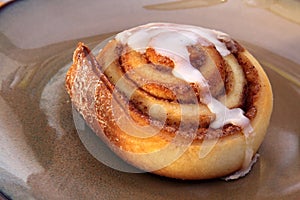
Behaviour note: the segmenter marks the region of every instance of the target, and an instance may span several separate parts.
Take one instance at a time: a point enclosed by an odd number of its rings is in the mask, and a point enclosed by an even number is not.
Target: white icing
[[[168,23],[151,23],[144,25],[127,30],[126,30],[116,35],[116,39],[122,43],[127,44],[134,49],[140,51],[145,51],[147,47],[151,47],[151,42],[156,39],[162,35],[165,35],[164,39],[170,39],[167,37],[180,37],[183,41],[176,40],[176,43],[181,42],[180,50],[185,49],[187,45],[195,44],[197,42],[204,46],[214,45],[219,52],[223,56],[229,55],[230,51],[226,48],[225,44],[219,41],[218,39],[225,38],[230,38],[227,34],[219,31],[189,25],[185,25]],[[160,43],[164,43],[165,41],[158,40]],[[172,51],[176,51],[170,48],[168,48]],[[166,46],[163,47],[166,49]]]
[[[235,180],[239,178],[243,177],[248,174],[251,170],[253,166],[257,161],[259,157],[259,154],[257,154],[252,158],[254,159],[250,159],[250,161],[248,165],[246,166],[242,166],[244,167],[240,170],[226,177],[222,178],[223,180],[228,181]]]
[[[241,126],[244,130],[245,134],[249,134],[253,131],[252,127],[249,127],[250,122],[248,118],[247,117],[243,115],[243,110],[239,108],[230,109],[225,106],[219,101],[214,98],[212,98],[211,102],[207,103],[208,108],[215,113],[216,117],[215,121],[211,123],[210,127],[216,129],[230,123],[232,124]]]
[[[189,58],[189,53],[186,47],[198,43],[204,46],[214,45],[221,55],[225,56],[231,53],[224,44],[217,39],[225,39],[230,40],[230,37],[226,34],[218,31],[195,26],[166,23],[151,23],[124,31],[116,35],[116,40],[124,44],[128,45],[133,49],[144,54],[147,48],[153,48],[156,52],[173,60],[175,64],[173,71],[173,75],[188,82],[197,83],[203,88],[208,88],[207,82],[201,73],[191,65]],[[211,123],[211,128],[219,128],[229,123],[241,126],[245,130],[245,135],[249,135],[252,131],[248,118],[243,115],[243,111],[239,108],[229,109],[219,101],[212,97],[210,93],[200,98],[216,116],[215,121]]]

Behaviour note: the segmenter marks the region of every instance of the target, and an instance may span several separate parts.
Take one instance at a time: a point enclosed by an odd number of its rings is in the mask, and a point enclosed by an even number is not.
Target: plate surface
[[[203,6],[199,1],[188,0],[175,2],[159,0],[149,1],[142,0],[120,1],[115,0],[105,1],[47,1],[30,0],[11,3],[1,8],[0,13],[0,191],[13,199],[165,199],[280,199],[300,199],[300,108],[299,104],[300,94],[300,25],[296,22],[270,11],[266,5],[257,7],[250,6],[244,1],[233,0],[225,1],[213,1],[212,5]],[[245,45],[259,60],[269,76],[274,91],[274,109],[267,135],[259,151],[261,156],[250,173],[245,177],[235,181],[227,182],[220,180],[198,181],[180,181],[161,177],[145,173],[128,173],[115,170],[98,161],[88,152],[75,128],[72,112],[72,107],[64,87],[64,78],[67,69],[66,65],[71,62],[73,50],[78,42],[82,41],[93,47],[114,33],[144,23],[159,21],[197,25],[224,31]]]

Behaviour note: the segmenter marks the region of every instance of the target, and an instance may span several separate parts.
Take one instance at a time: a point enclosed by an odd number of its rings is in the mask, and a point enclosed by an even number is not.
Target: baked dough
[[[270,83],[264,71],[256,59],[244,48],[227,34],[217,31],[193,26],[165,23],[151,23],[124,31],[116,35],[97,55],[93,55],[86,45],[79,43],[73,57],[73,63],[66,75],[66,87],[74,106],[81,114],[86,122],[101,139],[119,156],[128,163],[145,171],[168,177],[182,179],[209,179],[227,176],[235,172],[248,168],[266,133],[272,111],[273,97]]]

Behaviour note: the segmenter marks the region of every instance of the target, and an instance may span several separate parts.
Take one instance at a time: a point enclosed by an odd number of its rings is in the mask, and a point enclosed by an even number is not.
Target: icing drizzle
[[[186,81],[192,83],[197,83],[203,88],[208,88],[209,87],[207,82],[199,70],[195,69],[191,64],[189,60],[189,53],[186,47],[198,43],[204,46],[214,45],[220,54],[223,56],[229,55],[230,51],[226,48],[225,44],[219,41],[220,38],[230,40],[230,37],[225,33],[218,31],[195,26],[166,23],[150,23],[145,25],[124,31],[116,35],[116,39],[123,44],[126,44],[138,52],[144,53],[148,47],[154,48],[156,52],[173,60],[175,64],[173,71],[173,75]],[[229,109],[216,99],[212,97],[210,92],[201,98],[203,102],[207,105],[211,112],[216,114],[216,118],[214,122],[211,123],[210,127],[215,129],[220,128],[229,123],[237,125],[243,128],[246,135],[252,132],[249,119],[243,115],[244,111],[239,108]]]

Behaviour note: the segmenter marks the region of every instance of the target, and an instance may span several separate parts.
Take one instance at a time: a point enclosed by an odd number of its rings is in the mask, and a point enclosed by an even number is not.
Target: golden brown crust
[[[250,53],[238,45],[229,44],[233,54],[223,59],[215,49],[207,48],[200,50],[190,46],[191,58],[196,66],[207,78],[214,89],[214,95],[221,99],[226,95],[230,106],[243,108],[250,119],[255,133],[250,136],[252,143],[247,145],[241,127],[228,124],[221,129],[213,130],[208,128],[209,124],[216,117],[206,107],[199,102],[200,92],[207,92],[201,88],[185,82],[171,75],[170,69],[175,65],[170,59],[156,54],[154,50],[149,49],[144,55],[134,51],[123,50],[129,47],[121,47],[114,40],[105,47],[96,60],[85,45],[80,42],[74,53],[73,64],[67,73],[66,82],[66,88],[76,109],[80,112],[97,135],[102,138],[113,151],[126,161],[144,170],[164,176],[183,179],[205,179],[225,176],[240,169],[243,165],[246,148],[251,148],[256,153],[265,135],[272,109],[272,93],[270,84],[266,75],[259,64]],[[182,105],[193,114],[196,107],[201,109],[198,117],[186,115],[187,123],[180,124],[182,115],[179,111]],[[167,113],[167,117],[158,107],[153,115],[149,115],[150,107],[155,104],[161,105]],[[227,92],[221,91],[219,83],[214,84],[216,70],[220,74],[220,79]],[[199,157],[199,153],[210,146],[214,143],[207,156]],[[139,69],[140,65],[145,67],[142,72],[137,70],[131,73],[133,69]],[[201,52],[202,56],[198,57],[192,52]],[[186,145],[174,145],[174,140]],[[161,149],[168,149],[169,145],[172,151],[164,151]],[[215,66],[215,70],[208,69],[211,65]],[[146,126],[152,129],[147,132]],[[168,158],[175,158],[168,161],[164,161]],[[133,122],[139,126],[128,123]],[[165,124],[160,123],[165,119]],[[210,139],[205,139],[208,135]],[[151,130],[154,134],[150,134]]]

